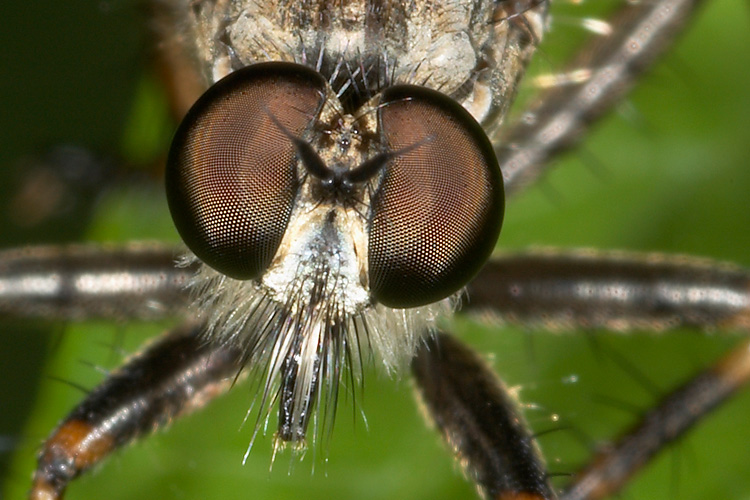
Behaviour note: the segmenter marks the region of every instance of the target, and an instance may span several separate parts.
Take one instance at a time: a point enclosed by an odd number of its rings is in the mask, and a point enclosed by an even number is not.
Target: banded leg
[[[416,379],[421,397],[435,423],[469,476],[475,483],[485,498],[504,500],[555,499],[555,495],[547,480],[547,475],[536,446],[526,424],[516,410],[516,404],[496,376],[475,353],[451,336],[441,333],[427,338],[421,346],[412,364],[412,370]]]
[[[130,244],[121,247],[93,246],[52,246],[16,249],[0,252],[0,317],[31,317],[74,320],[88,318],[136,319],[149,320],[172,316],[185,310],[187,302],[185,286],[193,270],[175,267],[175,249],[155,244]]]
[[[61,499],[69,482],[105,458],[115,450],[144,435],[168,424],[171,420],[200,408],[230,387],[241,370],[242,354],[240,349],[207,343],[200,337],[201,327],[186,325],[173,332],[130,361],[89,394],[65,419],[47,440],[39,454],[30,497],[36,500]]]

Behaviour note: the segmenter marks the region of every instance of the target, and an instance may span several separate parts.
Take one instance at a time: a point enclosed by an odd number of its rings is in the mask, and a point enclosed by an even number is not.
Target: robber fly
[[[534,235],[529,227],[528,217],[537,217],[532,212],[546,212],[544,211],[554,212],[550,218],[554,221],[560,221],[562,210],[558,210],[555,202],[550,202],[548,198],[556,196],[554,195],[544,194],[540,195],[538,191],[535,198],[542,198],[541,204],[542,208],[533,208],[531,209],[532,215],[526,213],[517,216],[516,223],[511,218],[511,213],[508,214],[509,220],[506,221],[503,238],[506,238],[505,242],[509,247],[542,243],[546,244],[569,245],[579,245],[609,247],[619,247],[633,249],[650,249],[657,248],[661,250],[669,250],[673,248],[674,251],[707,254],[714,256],[721,259],[727,259],[742,262],[744,258],[744,252],[739,252],[735,254],[729,249],[725,249],[728,244],[732,246],[742,248],[741,236],[737,239],[731,238],[729,242],[715,237],[699,236],[693,236],[691,232],[686,229],[681,230],[665,231],[659,227],[658,230],[652,228],[652,233],[657,234],[644,242],[640,238],[644,239],[648,236],[642,236],[643,232],[643,216],[639,217],[638,222],[624,222],[620,224],[612,224],[612,218],[601,216],[602,220],[601,225],[605,227],[601,232],[595,228],[588,229],[587,225],[586,237],[580,237],[581,231],[581,220],[585,218],[587,220],[592,218],[596,220],[595,216],[598,211],[607,209],[595,209],[592,207],[610,207],[613,205],[611,196],[605,196],[597,199],[596,197],[590,194],[586,195],[592,197],[588,205],[583,205],[583,202],[579,201],[578,196],[574,196],[570,195],[570,197],[575,199],[574,206],[579,208],[571,213],[569,217],[574,220],[568,225],[555,222],[544,223],[544,216],[539,216],[541,221],[538,225],[543,227],[545,231],[539,230],[543,234]],[[422,451],[417,452],[420,457],[418,461],[420,467],[410,466],[404,466],[407,470],[412,471],[424,467],[425,473],[430,479],[425,478],[419,482],[418,488],[421,493],[432,498],[438,496],[433,492],[437,490],[444,491],[445,486],[442,483],[442,477],[440,481],[436,482],[434,478],[434,469],[424,461],[426,456],[432,459],[431,455],[437,455],[441,448],[429,439],[429,434],[420,430],[415,430],[414,426],[401,426],[403,417],[397,416],[392,427],[406,428],[407,431],[399,430],[398,437],[388,440],[395,443],[407,443],[403,447],[407,449],[415,447],[413,442],[417,440],[411,436],[421,436],[427,438],[423,440],[429,445],[432,445],[427,452]],[[237,450],[240,449],[239,454],[243,453],[248,440],[247,434],[241,444],[237,444],[237,436],[233,433],[229,433],[231,434],[227,440],[233,443],[229,445],[233,452],[227,452],[227,458],[230,465],[223,465],[217,474],[221,477],[228,468],[236,468],[236,472],[231,474],[232,480],[236,480],[238,484],[242,484],[246,489],[248,484],[255,486],[260,484],[265,486],[267,474],[268,457],[262,456],[259,459],[260,464],[256,462],[255,465],[251,464],[244,468],[240,468],[237,463]],[[670,199],[670,194],[672,194],[671,198],[675,198],[674,194],[675,190],[672,186],[674,185],[674,178],[683,179],[684,175],[684,162],[675,167],[677,174],[673,173],[671,177],[667,176],[662,182],[669,186],[664,194],[649,196],[649,199],[653,198],[657,208],[645,208],[649,206],[640,206],[632,212],[640,212],[641,215],[646,213],[650,218],[655,213],[677,213],[681,215],[680,219],[683,219],[684,213],[684,208],[663,208],[664,199]],[[591,193],[591,191],[602,191],[601,182],[606,186],[615,182],[605,181],[594,181],[594,188],[586,188],[584,182],[586,178],[592,176],[584,169],[579,169],[578,176],[572,180],[568,180],[562,179],[567,175],[573,175],[563,171],[566,169],[561,169],[560,175],[557,175],[548,181],[551,186],[559,191],[563,190],[562,197],[561,206],[565,204],[568,197],[564,191],[568,181],[573,187],[567,189],[581,190],[585,192]],[[368,385],[365,399],[362,403],[365,408],[371,426],[374,426],[377,419],[384,417],[381,412],[385,414],[386,419],[388,416],[389,410],[370,409],[367,405],[372,405],[376,401],[380,391],[388,391],[379,387],[380,383],[371,375],[368,379]],[[132,464],[128,463],[123,463],[122,469],[128,469],[132,466],[135,471],[139,469],[138,461],[141,462],[140,469],[152,470],[158,464],[171,461],[170,459],[162,460],[154,457],[159,455],[149,448],[149,446],[160,446],[158,445],[151,445],[145,444],[145,448],[146,459],[136,454],[137,458],[128,459],[126,455],[129,453],[137,453],[141,450],[132,450],[123,455],[122,461],[136,462]],[[335,478],[328,477],[328,479],[322,478],[320,473],[311,479],[307,474],[298,474],[290,480],[286,476],[286,467],[281,467],[281,472],[277,466],[273,475],[285,476],[279,479],[286,483],[298,481],[304,484],[303,488],[308,488],[309,483],[316,484],[320,481],[325,480],[325,484],[330,486],[321,486],[321,488],[331,487],[330,484],[336,482]],[[528,384],[532,381],[559,380],[560,376],[545,375],[539,371],[544,369],[537,365],[545,364],[541,360],[537,361],[535,360],[530,363],[537,367],[532,369],[532,373],[527,375],[517,375],[516,381]],[[545,409],[541,412],[546,413],[540,418],[537,416],[533,416],[533,409],[531,410],[532,414],[530,418],[535,427],[539,426],[543,429],[554,421],[550,414],[561,414],[565,416],[565,411],[549,408],[553,405],[546,403],[542,403]],[[43,429],[37,431],[35,441],[41,439],[46,433],[67,410],[80,396],[71,390],[70,400],[65,404],[66,408],[60,409],[55,415],[50,417]],[[335,439],[332,440],[330,446],[334,447],[334,451],[338,448],[351,448],[353,455],[358,457],[362,455],[364,451],[358,445],[350,444],[346,441],[346,429],[343,430],[337,429]],[[195,438],[195,434],[200,434],[200,431],[184,431],[190,435],[191,441],[185,444],[189,448],[198,447],[208,449],[212,446],[216,445],[216,440],[222,438],[216,436],[217,433],[211,433],[206,436],[207,441],[204,446],[196,444]],[[618,157],[627,157],[631,155],[630,146],[630,141],[622,141],[626,143],[626,153],[616,154],[608,147],[601,149],[605,150],[595,155],[605,159],[608,165],[610,161],[614,162],[616,160],[609,158]],[[377,479],[379,489],[371,488],[373,491],[373,496],[381,497],[388,493],[384,485],[389,483],[392,479],[393,475],[389,474],[387,479]],[[168,487],[180,489],[185,488],[186,490],[192,485],[189,477],[178,481],[171,479],[166,480]],[[583,364],[575,362],[569,362],[566,369],[562,370],[564,375],[579,374],[584,372]],[[634,228],[632,232],[624,231],[626,233],[619,239],[609,239],[612,238],[619,238],[619,236],[609,236],[612,225],[615,225]],[[134,480],[130,481],[121,479],[116,481],[119,486],[107,490],[115,492],[119,489],[125,497],[127,495],[127,483],[137,484],[139,482]],[[662,234],[681,235],[690,233],[690,238],[700,242],[693,246],[688,242],[681,241],[682,238],[689,238],[685,236],[670,236],[678,242],[664,242],[663,240],[667,238]],[[712,222],[706,225],[729,224],[729,222],[717,222],[720,221],[726,221],[728,218],[724,212],[722,216],[720,211],[720,215],[710,218]],[[632,135],[648,135],[641,132],[632,133],[632,126],[628,126],[618,129],[618,132],[612,134],[621,138],[623,134],[627,134],[629,129]],[[220,487],[210,483],[204,489],[206,497],[210,491],[213,496],[221,491]],[[241,408],[246,408],[248,405],[248,399],[246,393],[244,397],[238,396],[234,396],[235,400],[239,400],[236,405]],[[507,364],[513,365],[517,362],[512,362],[499,361],[500,356],[498,353],[498,368],[504,374],[508,368]],[[445,458],[441,462],[447,473],[441,476],[452,477],[450,471],[451,467],[449,458]],[[636,191],[640,193],[644,184],[649,184],[649,182],[639,182],[633,181],[633,185],[631,185],[631,191]],[[740,221],[734,220],[738,225],[732,227],[733,229],[723,231],[729,233],[741,233],[741,229],[736,229],[748,226],[744,225]],[[488,351],[499,352],[496,342],[497,338],[491,338],[489,342],[489,346],[486,350]],[[583,419],[580,409],[577,407],[566,412],[570,415],[575,415],[575,419]],[[726,92],[716,92],[716,94],[724,94],[733,96],[733,103],[737,103],[737,96],[742,94],[742,91],[732,92],[724,91]],[[202,472],[198,474],[202,480],[204,475],[210,475],[210,468],[204,464],[199,466]],[[257,480],[251,476],[250,468],[263,471],[261,474],[262,478]],[[553,350],[562,350],[568,348],[564,346],[570,345],[571,339],[565,337],[565,343],[559,345],[562,347],[554,347]],[[704,210],[696,209],[696,217],[708,217],[709,210]],[[362,497],[361,490],[370,488],[363,488],[361,482],[355,486],[351,486],[353,492],[356,487],[357,495]],[[395,415],[402,415],[406,412],[413,421],[418,419],[412,415],[413,411],[407,405],[407,411],[401,410],[401,413]],[[724,157],[727,153],[727,147],[722,147],[720,152],[710,157]],[[200,428],[210,428],[215,426],[212,419],[208,418],[206,423]],[[356,444],[364,435],[367,439],[367,433],[362,432],[358,432],[356,438],[352,441]],[[722,189],[720,193],[732,192],[733,182],[726,182],[728,189]],[[101,354],[93,354],[89,355],[82,356],[87,359],[101,359]],[[560,467],[554,470],[563,469],[567,471],[576,468],[565,463]],[[91,339],[92,331],[87,331],[84,336],[87,340],[84,342],[92,343]],[[524,352],[524,357],[526,357],[526,351],[523,346],[523,341],[520,341],[521,347],[514,352]],[[234,428],[239,427],[238,419],[234,419],[229,427]],[[713,95],[709,98],[714,102],[721,102],[718,95]],[[515,200],[519,204],[527,203],[533,207],[532,201],[522,200]],[[333,475],[333,469],[334,465],[327,465],[329,476]],[[611,167],[605,166],[605,172],[611,171],[619,171],[613,166]],[[742,129],[740,125],[736,124],[727,128],[735,130]],[[627,195],[631,192],[625,189],[625,193],[622,197],[627,199],[635,197]],[[180,424],[176,424],[171,432],[179,432]],[[259,454],[259,447],[257,446],[251,455],[251,459],[255,454]],[[243,487],[238,485],[234,491],[238,492],[246,491],[241,488]],[[61,378],[70,379],[74,379],[75,376],[61,375]],[[690,201],[689,206],[696,199],[696,195],[688,198]],[[627,211],[623,208],[611,209],[614,212]],[[399,451],[391,449],[389,454],[398,455]],[[633,168],[631,164],[633,162],[629,162],[623,169]],[[732,16],[722,16],[722,23],[726,23],[727,18]],[[715,250],[711,242],[715,242],[716,246],[720,247],[720,250]],[[610,430],[604,436],[610,436],[616,431]],[[590,234],[596,235],[602,233],[601,240],[596,236],[589,237]],[[163,439],[168,440],[170,436],[161,436],[156,439]],[[405,387],[401,387],[401,393],[409,392]],[[529,398],[538,405],[536,396]],[[701,224],[690,224],[690,230]],[[458,490],[462,493],[456,493],[456,495],[463,495],[466,490]],[[554,452],[552,454],[552,460],[559,455]],[[729,78],[725,79],[718,79],[723,81],[726,80],[731,81],[736,79]],[[387,394],[386,399],[395,397],[391,394]],[[233,413],[237,414],[236,410],[223,412],[226,413]],[[93,479],[91,484],[95,484],[99,477]],[[298,480],[293,478],[300,475],[304,476]],[[527,212],[523,207],[518,210],[522,212]],[[636,105],[636,110],[640,111],[642,108]],[[543,341],[534,340],[535,345]],[[101,487],[92,486],[102,492]],[[742,64],[736,63],[737,67],[743,67]],[[627,349],[635,349],[628,344]],[[336,442],[340,440],[344,441],[340,445]],[[349,462],[345,457],[341,462]],[[185,451],[178,451],[177,454],[180,455]],[[737,182],[737,185],[743,185],[743,182]],[[407,394],[401,394],[403,400]],[[244,409],[240,409],[238,413],[243,413]],[[687,371],[691,371],[693,367],[689,367]],[[227,493],[223,496],[231,495],[233,493]],[[714,49],[709,53],[713,54],[716,49]],[[671,219],[675,217],[664,217],[667,219]],[[659,226],[658,223],[654,223],[653,226]],[[662,115],[669,115],[666,111]],[[524,236],[517,236],[520,232]],[[590,392],[597,392],[593,388]],[[668,93],[673,92],[671,87]],[[533,192],[529,199],[534,197]],[[148,459],[149,452],[152,458]],[[516,229],[512,230],[514,223]],[[742,214],[737,214],[739,219]],[[534,359],[538,356],[530,356]],[[607,394],[610,389],[607,386]],[[645,402],[644,406],[648,404],[650,402]],[[247,432],[247,426],[243,429]],[[427,491],[433,491],[428,495]],[[667,386],[673,385],[668,382]],[[694,36],[698,37],[700,32]],[[650,166],[647,170],[652,168],[657,169]],[[527,389],[528,392],[534,389]],[[579,424],[582,427],[587,425]],[[733,116],[731,112],[728,116]],[[637,240],[637,244],[632,243]],[[565,22],[563,18],[561,23]],[[656,87],[660,85],[657,82]],[[637,131],[640,128],[635,127]],[[102,225],[108,225],[103,222]],[[536,349],[542,349],[540,346]],[[373,406],[379,406],[377,403]],[[380,420],[384,422],[389,420]],[[679,203],[677,206],[682,207]],[[705,99],[709,99],[708,95]],[[605,210],[604,214],[608,214]],[[509,231],[512,235],[508,235]],[[512,236],[515,232],[516,236]],[[142,233],[139,237],[143,237]],[[495,337],[494,333],[491,337]],[[389,417],[393,418],[393,414]],[[339,419],[343,421],[347,419]],[[222,449],[219,445],[218,449]],[[515,380],[511,377],[510,380]],[[376,441],[381,441],[377,438]],[[346,475],[346,472],[341,473]],[[559,384],[557,386],[559,390]]]

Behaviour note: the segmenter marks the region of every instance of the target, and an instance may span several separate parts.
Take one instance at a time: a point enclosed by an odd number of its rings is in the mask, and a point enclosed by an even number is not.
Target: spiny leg
[[[508,500],[552,499],[556,497],[548,482],[545,469],[528,428],[516,409],[516,403],[510,396],[497,377],[476,354],[450,335],[439,333],[425,339],[412,363],[412,370],[416,379],[420,395],[431,417],[456,455],[463,468],[485,498]]]
[[[750,382],[750,341],[744,341],[730,353],[715,364],[663,398],[657,406],[645,413],[634,427],[623,434],[614,445],[608,447],[594,456],[590,463],[574,476],[574,482],[560,498],[567,500],[593,500],[606,498],[618,492],[635,473],[665,447],[681,437],[713,409],[721,404]]]
[[[90,393],[63,421],[45,443],[39,455],[30,498],[37,500],[61,499],[69,482],[107,457],[110,453],[132,441],[170,423],[173,419],[198,409],[230,387],[240,372],[243,358],[241,348],[207,343],[201,336],[202,327],[188,324],[174,331],[131,360]]]
[[[550,251],[506,256],[490,262],[469,288],[466,309],[491,313],[506,321],[550,329],[606,328],[623,331],[635,329],[657,331],[680,327],[690,327],[706,330],[746,331],[750,325],[750,272],[734,266],[688,257],[595,252],[559,252]],[[711,411],[746,385],[750,379],[750,344],[746,340],[723,359],[662,398],[658,405],[642,415],[640,421],[614,444],[598,454],[575,478],[575,482],[562,497],[568,499],[598,499],[613,495],[641,468],[661,450],[682,436]]]

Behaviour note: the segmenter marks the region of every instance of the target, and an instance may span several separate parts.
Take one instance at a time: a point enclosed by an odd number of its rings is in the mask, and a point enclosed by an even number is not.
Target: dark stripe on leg
[[[465,309],[495,313],[503,320],[551,330],[589,328],[604,328],[617,331],[637,329],[660,331],[685,326],[709,330],[749,329],[750,325],[750,272],[737,267],[702,259],[656,254],[627,254],[584,251],[574,252],[548,251],[506,256],[489,262],[469,287]]]
[[[0,316],[13,317],[34,317],[77,320],[87,318],[142,319],[155,319],[172,316],[185,310],[188,302],[186,283],[195,270],[175,267],[175,249],[161,245],[140,243],[120,246],[92,245],[50,246],[7,250],[0,252]]]

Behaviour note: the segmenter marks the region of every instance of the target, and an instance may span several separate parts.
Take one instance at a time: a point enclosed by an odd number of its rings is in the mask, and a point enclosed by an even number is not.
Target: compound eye
[[[166,184],[169,207],[177,229],[187,246],[205,263],[232,278],[251,279],[259,276],[271,263],[286,229],[298,190],[295,146],[279,125],[295,136],[301,136],[316,118],[324,102],[326,82],[320,74],[303,66],[279,62],[252,65],[232,73],[211,87],[190,110],[177,130],[169,154],[166,172]]]
[[[491,253],[501,228],[504,206],[503,182],[494,151],[481,127],[465,109],[444,94],[421,87],[398,85],[384,91],[379,112],[380,133],[384,144],[391,151],[404,150],[388,163],[372,199],[369,238],[369,272],[371,292],[380,303],[397,308],[415,307],[440,300],[459,290],[477,273]]]

